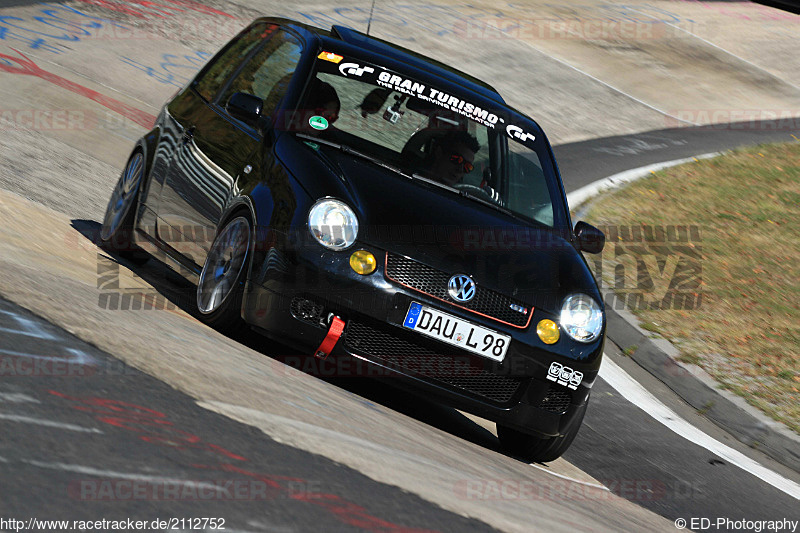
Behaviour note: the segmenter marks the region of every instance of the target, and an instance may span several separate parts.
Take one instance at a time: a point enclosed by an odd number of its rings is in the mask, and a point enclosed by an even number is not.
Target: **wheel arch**
[[[145,170],[148,177],[154,160],[156,148],[160,139],[161,133],[160,127],[155,126],[152,130],[138,140],[135,147],[143,151],[145,159]]]
[[[216,229],[217,233],[238,214],[243,213],[247,214],[250,222],[253,226],[255,228],[258,222],[256,216],[256,211],[252,199],[248,196],[238,196],[230,201],[221,216]]]
[[[245,282],[249,281],[251,277],[257,243],[258,232],[257,220],[253,200],[249,196],[243,195],[234,198],[223,212],[216,229],[216,235],[232,220],[238,216],[245,215],[251,223],[251,236],[249,246],[246,270]]]
[[[133,228],[139,228],[145,206],[148,205],[148,200],[151,190],[151,173],[155,157],[156,150],[161,136],[161,130],[159,126],[155,126],[152,130],[140,138],[136,143],[129,157],[131,157],[138,151],[142,152],[144,160],[144,165],[142,177],[142,181],[136,202],[136,209],[133,224]]]

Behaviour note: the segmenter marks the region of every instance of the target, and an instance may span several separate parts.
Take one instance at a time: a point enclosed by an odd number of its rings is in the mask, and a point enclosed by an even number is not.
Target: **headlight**
[[[309,230],[317,241],[325,247],[334,250],[344,250],[355,242],[358,231],[358,221],[352,209],[341,201],[333,199],[323,199],[316,202],[309,212],[308,221]]]
[[[602,328],[603,318],[603,313],[596,301],[585,294],[576,294],[566,298],[562,306],[560,317],[560,324],[570,337],[577,341],[586,343],[594,341],[598,336]]]

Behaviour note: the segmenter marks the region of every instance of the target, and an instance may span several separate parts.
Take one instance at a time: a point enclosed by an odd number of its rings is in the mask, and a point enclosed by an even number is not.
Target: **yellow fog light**
[[[537,333],[541,340],[546,344],[553,344],[559,340],[560,334],[558,325],[554,321],[547,319],[543,319],[537,325]]]
[[[366,275],[373,273],[377,266],[377,262],[375,256],[371,253],[365,250],[358,250],[353,253],[350,258],[350,266],[357,274]]]

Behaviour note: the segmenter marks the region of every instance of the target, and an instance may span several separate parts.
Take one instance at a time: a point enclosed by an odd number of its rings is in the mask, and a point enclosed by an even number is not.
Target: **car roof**
[[[364,58],[378,64],[389,60],[407,65],[431,75],[448,81],[496,102],[505,105],[505,101],[495,88],[480,79],[424,55],[375,37],[370,36],[347,27],[336,25],[332,26],[331,30],[326,30],[290,19],[266,17],[261,20],[292,27],[296,31],[320,39],[322,47],[333,47],[338,44],[343,43],[357,49]]]

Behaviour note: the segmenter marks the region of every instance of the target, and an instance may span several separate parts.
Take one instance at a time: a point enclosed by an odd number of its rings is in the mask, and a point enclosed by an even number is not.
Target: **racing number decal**
[[[582,381],[583,377],[583,372],[576,371],[557,362],[553,362],[548,370],[547,379],[558,383],[558,384],[566,386],[575,391]]]

